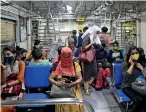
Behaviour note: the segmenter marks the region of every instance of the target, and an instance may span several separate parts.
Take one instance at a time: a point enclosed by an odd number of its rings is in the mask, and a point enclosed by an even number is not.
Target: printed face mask
[[[134,54],[133,56],[132,54],[132,59],[136,61],[139,59],[139,54]]]

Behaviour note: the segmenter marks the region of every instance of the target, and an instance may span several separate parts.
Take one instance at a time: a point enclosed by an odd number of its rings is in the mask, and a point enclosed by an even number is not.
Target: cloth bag
[[[91,48],[91,49],[84,51],[81,52],[79,56],[79,60],[85,62],[90,63],[94,60],[95,54],[95,50]]]
[[[65,86],[61,87],[54,85],[53,85],[51,89],[51,91],[50,95],[54,98],[75,98],[75,87],[67,87]]]
[[[7,97],[18,96],[19,94],[22,90],[22,84],[20,83],[18,84],[17,84],[13,86],[4,88],[1,95],[4,97]],[[16,74],[10,74],[7,78],[6,83],[9,83],[14,81],[17,80],[17,76],[19,75]]]
[[[146,81],[144,80],[136,80],[136,81],[132,83],[132,89],[139,93],[140,94],[144,96],[146,96]]]

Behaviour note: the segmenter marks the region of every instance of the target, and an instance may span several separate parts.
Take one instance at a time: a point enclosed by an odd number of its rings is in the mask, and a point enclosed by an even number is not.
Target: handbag
[[[51,91],[50,95],[54,98],[75,98],[75,87],[67,87],[65,86],[61,87],[54,85],[53,85],[51,89]]]
[[[79,56],[79,60],[85,62],[90,63],[94,60],[95,54],[95,50],[91,48],[90,49],[85,51],[81,52]]]
[[[22,85],[23,84],[19,83],[15,85],[10,87],[10,86],[7,87],[3,89],[2,94],[0,94],[4,97],[7,97],[18,96],[22,89]],[[17,80],[17,74],[10,74],[7,78],[6,83],[9,83],[14,81]]]
[[[132,89],[134,90],[143,96],[146,96],[146,81],[136,81],[132,83]]]

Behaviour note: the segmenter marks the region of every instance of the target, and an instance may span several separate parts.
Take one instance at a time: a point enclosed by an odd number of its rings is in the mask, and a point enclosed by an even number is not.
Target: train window
[[[14,42],[15,38],[15,22],[11,21],[3,20],[1,20],[1,41],[7,41],[11,40],[12,41],[13,40]]]

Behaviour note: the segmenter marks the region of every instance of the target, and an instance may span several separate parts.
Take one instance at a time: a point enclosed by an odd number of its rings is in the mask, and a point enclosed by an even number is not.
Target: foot
[[[93,90],[91,86],[89,88],[89,92],[93,92]]]
[[[88,96],[90,96],[90,94],[89,90],[86,90],[85,94]]]

